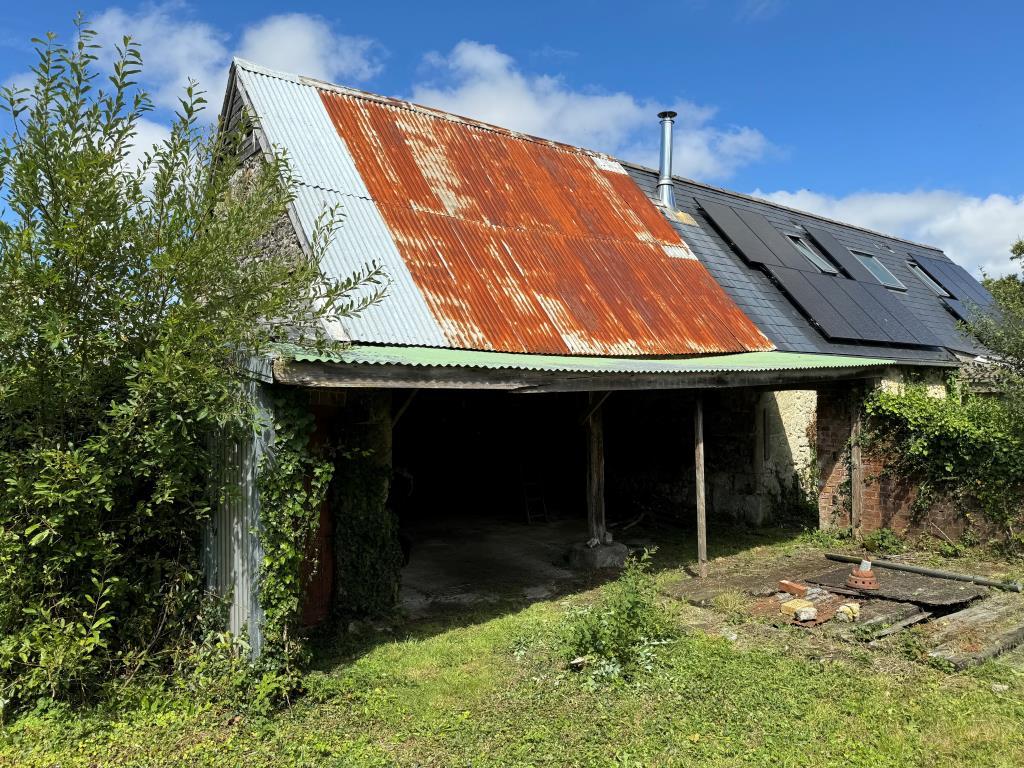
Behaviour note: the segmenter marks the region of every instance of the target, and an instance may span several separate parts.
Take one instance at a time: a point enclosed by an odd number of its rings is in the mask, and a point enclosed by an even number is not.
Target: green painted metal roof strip
[[[665,374],[748,372],[874,367],[893,365],[898,361],[889,359],[773,351],[754,352],[686,358],[638,358],[520,354],[421,347],[355,345],[337,352],[324,354],[284,347],[280,351],[281,357],[301,362],[332,362],[345,364],[394,365],[428,367],[455,367],[559,372]]]

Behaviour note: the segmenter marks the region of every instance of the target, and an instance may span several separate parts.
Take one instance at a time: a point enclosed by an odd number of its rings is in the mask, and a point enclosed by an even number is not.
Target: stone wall
[[[815,420],[817,408],[817,392],[813,390],[785,390],[762,393],[758,403],[758,430],[755,439],[755,467],[757,471],[763,518],[767,519],[781,514],[790,518],[794,515],[806,513],[806,500],[815,495]]]

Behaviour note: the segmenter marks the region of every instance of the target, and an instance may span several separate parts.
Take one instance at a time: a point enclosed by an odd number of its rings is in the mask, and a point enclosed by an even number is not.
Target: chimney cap
[[[671,110],[667,110],[658,113],[658,118],[663,119],[673,119],[677,117],[677,113]]]

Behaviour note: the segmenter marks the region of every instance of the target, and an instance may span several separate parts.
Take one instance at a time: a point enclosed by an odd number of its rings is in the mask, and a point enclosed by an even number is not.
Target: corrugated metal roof
[[[236,60],[239,80],[269,141],[288,150],[300,185],[295,210],[308,231],[324,203],[340,202],[348,216],[324,261],[329,275],[346,276],[371,258],[381,263],[393,281],[388,299],[359,317],[344,321],[345,336],[355,341],[529,353],[612,355],[683,355],[772,349],[772,344],[740,310],[693,255],[686,243],[612,158],[529,137],[402,102],[265,70]]]
[[[283,358],[303,362],[328,362],[365,365],[394,365],[449,368],[454,367],[580,373],[692,374],[855,368],[887,366],[897,363],[892,359],[811,354],[775,351],[764,351],[685,358],[655,358],[545,355],[395,346],[354,345],[339,352],[324,354],[285,347],[279,353]]]

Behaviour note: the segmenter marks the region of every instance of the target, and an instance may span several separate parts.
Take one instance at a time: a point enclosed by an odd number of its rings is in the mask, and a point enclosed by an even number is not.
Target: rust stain
[[[530,353],[618,355],[683,355],[772,349],[772,344],[725,294],[661,213],[627,175],[606,159],[572,148],[395,102],[321,90],[321,99],[381,213],[412,276],[452,347]]]

